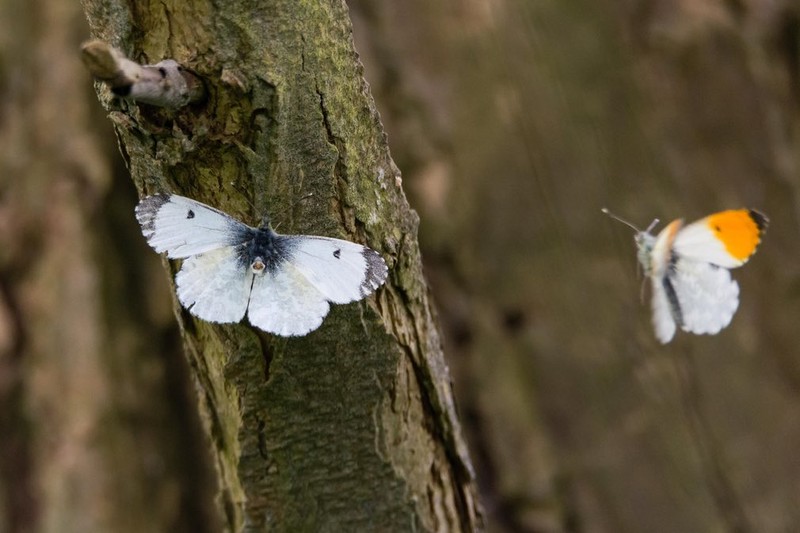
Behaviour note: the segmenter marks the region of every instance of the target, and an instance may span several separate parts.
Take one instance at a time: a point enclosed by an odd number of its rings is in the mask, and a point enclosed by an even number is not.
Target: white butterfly
[[[341,304],[362,299],[377,289],[386,280],[388,269],[382,257],[372,249],[344,240],[316,236],[280,235],[267,226],[253,228],[216,209],[191,199],[172,194],[159,194],[144,198],[136,207],[136,217],[149,244],[158,252],[166,252],[170,259],[185,259],[175,278],[179,302],[194,316],[215,323],[239,322],[246,314],[251,324],[265,331],[284,336],[303,335],[319,327],[329,310],[329,302]]]
[[[678,326],[685,331],[697,334],[716,334],[730,323],[739,305],[739,285],[731,277],[729,270],[743,265],[755,252],[768,224],[768,218],[754,209],[741,209],[718,212],[687,225],[680,219],[672,222],[655,236],[649,232],[658,220],[643,232],[628,222],[603,209],[605,213],[633,228],[636,232],[635,240],[638,251],[638,259],[652,283],[652,300],[653,324],[657,339],[664,344],[672,339]]]

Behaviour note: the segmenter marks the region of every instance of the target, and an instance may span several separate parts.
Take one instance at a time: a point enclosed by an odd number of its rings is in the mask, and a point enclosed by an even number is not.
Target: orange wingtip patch
[[[748,209],[739,209],[720,212],[709,216],[707,223],[718,239],[723,242],[727,251],[735,258],[741,261],[748,259],[755,251],[761,240],[761,235],[765,232],[768,222],[767,217],[757,211]]]

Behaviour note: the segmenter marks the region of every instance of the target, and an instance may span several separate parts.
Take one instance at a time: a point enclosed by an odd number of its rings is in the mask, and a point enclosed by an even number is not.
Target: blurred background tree
[[[12,0],[0,2],[0,269],[0,532],[58,531],[144,531],[218,531],[212,501],[215,481],[208,463],[188,367],[179,338],[167,282],[158,258],[143,241],[131,213],[137,197],[111,128],[80,59],[79,46],[88,36],[88,26],[78,4],[53,0],[36,3]]]
[[[511,0],[454,2],[355,0],[349,2],[356,32],[356,42],[413,205],[419,210],[424,261],[445,329],[446,351],[492,531],[787,531],[799,527],[800,469],[794,450],[800,441],[800,382],[798,186],[797,101],[800,92],[798,4],[792,2],[732,1],[532,2]],[[716,210],[749,206],[766,211],[772,222],[758,255],[735,275],[742,288],[740,308],[729,328],[714,337],[680,334],[665,348],[656,343],[650,324],[649,306],[641,303],[631,230],[599,214],[604,205],[644,227],[654,218],[694,220]]]
[[[800,525],[800,462],[795,458],[800,439],[800,261],[796,124],[800,79],[800,8],[791,1],[672,0],[540,2],[519,0],[350,0],[356,42],[410,200],[420,213],[423,259],[445,334],[445,348],[490,530],[514,532],[792,531]],[[151,524],[217,529],[205,506],[214,493],[214,474],[201,468],[200,427],[163,270],[140,236],[131,212],[136,197],[85,75],[78,64],[77,46],[89,33],[77,7],[53,0],[32,7],[22,0],[0,2],[0,236],[0,521],[12,531],[63,530],[55,520],[68,508],[90,525],[115,512],[139,531]],[[729,327],[715,337],[680,334],[665,348],[655,341],[639,290],[631,231],[599,213],[604,205],[644,227],[655,217],[696,219],[718,209],[746,206],[763,210],[772,220],[761,250],[746,267],[734,273],[742,288],[740,308]],[[86,443],[99,435],[110,445],[101,453]],[[111,397],[118,417],[103,417]]]

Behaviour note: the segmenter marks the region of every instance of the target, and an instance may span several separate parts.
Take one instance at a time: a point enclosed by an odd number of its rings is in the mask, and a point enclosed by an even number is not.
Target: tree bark
[[[476,530],[480,525],[471,468],[456,415],[439,336],[422,272],[416,235],[418,219],[405,200],[399,172],[390,157],[384,133],[354,52],[347,10],[343,2],[219,2],[131,4],[125,1],[84,1],[93,37],[109,42],[143,64],[170,57],[203,78],[209,96],[207,102],[174,112],[120,102],[101,89],[100,96],[114,125],[126,163],[140,193],[175,192],[206,202],[254,225],[267,213],[282,233],[317,234],[350,238],[381,252],[392,270],[385,287],[365,303],[334,307],[320,329],[303,338],[280,339],[243,325],[219,326],[198,321],[182,310],[177,315],[199,397],[198,404],[218,479],[217,506],[226,530],[329,531],[402,530]]]

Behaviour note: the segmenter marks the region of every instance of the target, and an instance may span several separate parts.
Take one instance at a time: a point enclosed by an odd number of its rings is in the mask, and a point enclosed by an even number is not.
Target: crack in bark
[[[270,369],[274,356],[268,336],[268,335],[257,328],[251,328],[255,333],[259,341],[262,356],[264,360],[264,383],[268,383],[270,379]]]
[[[411,315],[394,316],[392,324],[412,324],[412,329],[408,333],[411,339],[395,331],[395,336],[410,362],[419,391],[424,413],[434,418],[433,422],[426,427],[435,438],[433,440],[440,445],[436,447],[443,452],[446,458],[446,467],[453,482],[453,496],[460,529],[467,530],[480,529],[480,524],[475,524],[473,519],[479,515],[469,502],[473,500],[468,493],[474,478],[472,467],[467,457],[463,457],[456,442],[455,429],[450,417],[455,415],[443,404],[444,400],[435,385],[436,379],[433,370],[423,356],[427,351],[420,343],[420,339],[429,338],[415,327],[427,327],[431,311],[427,309],[425,320],[417,320]],[[409,296],[402,290],[402,299],[409,300]],[[400,305],[401,310],[407,309],[409,305]],[[430,510],[435,511],[436,507],[431,503]],[[441,491],[445,486],[439,482]]]
[[[316,91],[319,101],[319,107],[322,114],[323,123],[327,135],[327,139],[330,144],[338,148],[336,140],[330,121],[328,111],[325,104],[324,94],[317,85]]]
[[[315,89],[319,102],[319,108],[322,115],[322,123],[325,129],[327,141],[336,150],[336,160],[333,170],[334,183],[338,192],[336,204],[339,212],[340,220],[343,226],[350,231],[356,230],[357,222],[354,215],[349,216],[344,203],[347,197],[345,184],[349,181],[346,169],[343,162],[343,149],[333,129],[325,101],[324,93],[320,90],[317,84]],[[347,224],[352,218],[353,224]]]
[[[435,379],[429,365],[419,365],[413,356],[409,353],[412,367],[419,386],[421,399],[424,406],[424,411],[433,415],[439,422],[432,424],[433,435],[440,437],[434,441],[444,444],[441,448],[446,458],[446,467],[455,483],[452,491],[459,521],[459,526],[464,530],[469,530],[472,523],[469,501],[468,495],[463,490],[472,483],[474,477],[470,464],[464,464],[468,459],[462,456],[458,449],[451,421],[447,410],[440,401],[433,402],[434,397],[441,400],[439,393],[435,386]],[[440,489],[444,490],[445,484],[441,483]]]

